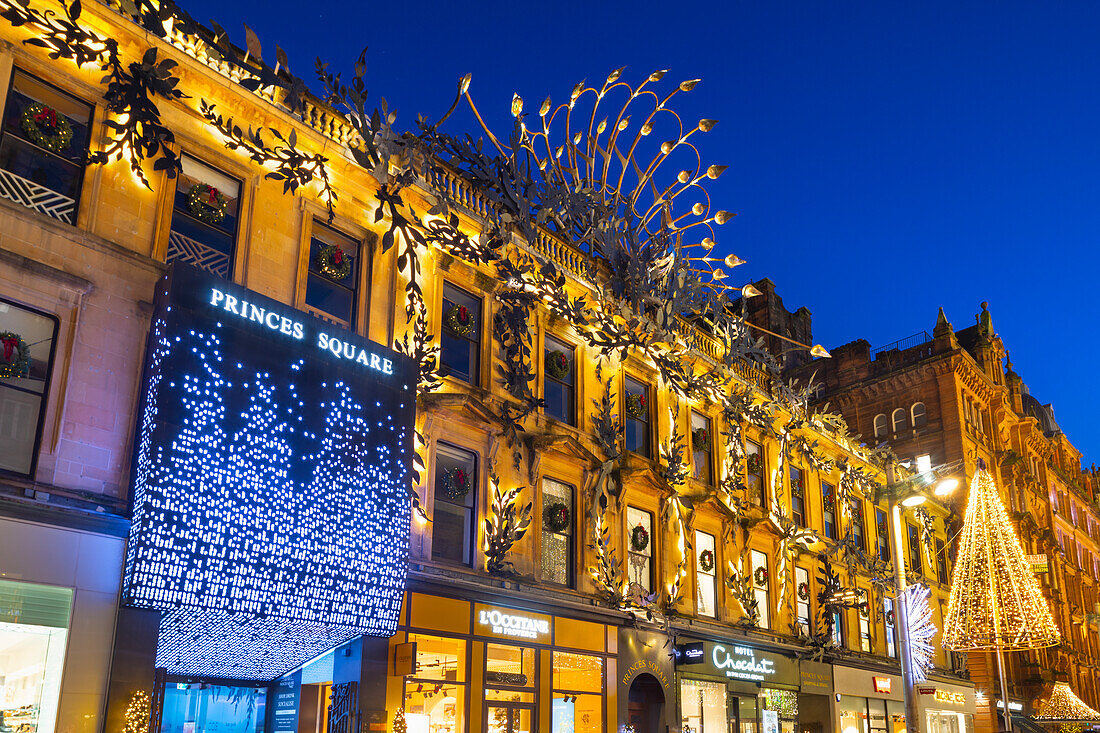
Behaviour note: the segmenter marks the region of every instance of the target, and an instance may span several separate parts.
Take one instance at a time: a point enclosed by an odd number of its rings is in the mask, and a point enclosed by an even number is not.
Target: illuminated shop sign
[[[703,641],[687,644],[675,647],[675,656],[677,664],[697,664],[705,662],[705,650]]]
[[[874,692],[882,694],[890,694],[892,687],[892,678],[887,677],[873,676],[873,686]]]
[[[966,697],[961,693],[944,690],[940,689],[936,689],[934,693],[934,698],[936,701],[955,705],[965,705],[966,701]]]
[[[125,565],[124,604],[163,611],[156,664],[174,674],[272,680],[336,644],[359,635],[390,636],[396,629],[406,577],[409,527],[408,485],[414,418],[416,365],[407,357],[275,301],[178,263],[160,283],[149,337],[132,467],[133,518]]]
[[[757,656],[757,651],[751,647],[715,644],[712,649],[712,663],[718,669],[724,672],[728,678],[755,681],[764,681],[776,673],[774,660],[763,655]]]
[[[475,613],[479,633],[502,637],[527,639],[536,641],[549,640],[550,630],[550,616],[487,606],[475,603]]]

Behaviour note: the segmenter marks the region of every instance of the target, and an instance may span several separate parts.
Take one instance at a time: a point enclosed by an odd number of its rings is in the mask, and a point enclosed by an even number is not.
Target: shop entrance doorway
[[[487,730],[491,733],[534,733],[532,723],[534,715],[534,708],[532,704],[509,702],[488,702],[487,707]]]
[[[655,677],[646,672],[637,676],[631,684],[628,695],[628,718],[636,733],[663,733],[662,723],[664,712],[664,705],[665,701],[662,686]]]

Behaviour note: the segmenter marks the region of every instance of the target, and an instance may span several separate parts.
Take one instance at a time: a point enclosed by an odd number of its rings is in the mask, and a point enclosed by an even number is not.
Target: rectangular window
[[[792,466],[790,469],[790,484],[791,498],[792,520],[800,527],[807,527],[806,520],[805,487],[804,485],[805,479],[803,470]]]
[[[416,644],[416,668],[414,674],[404,678],[404,692],[406,725],[409,731],[437,731],[451,733],[461,733],[465,728],[464,708],[466,699],[465,682],[467,643],[462,640],[416,634],[409,634],[409,641]]]
[[[831,613],[832,625],[832,639],[835,646],[839,648],[843,648],[845,644],[844,640],[845,636],[843,609],[836,609]]]
[[[716,617],[717,589],[716,577],[717,569],[716,543],[714,535],[699,531],[695,531],[695,538],[697,593],[697,611],[700,616]]]
[[[30,478],[34,477],[38,456],[59,321],[52,316],[22,306],[0,297],[0,332],[10,334],[0,338],[0,472],[8,472]]]
[[[945,543],[942,539],[937,538],[935,541],[937,564],[937,580],[942,584],[946,584],[949,582],[948,561]]]
[[[575,387],[576,381],[575,348],[551,336],[545,336],[544,376],[544,397],[546,414],[569,425],[575,425]]]
[[[879,559],[884,562],[891,562],[891,557],[889,543],[889,526],[886,511],[875,508],[877,532],[876,538],[877,544],[877,551]]]
[[[870,631],[870,608],[868,594],[867,590],[862,588],[858,590],[860,604],[858,608],[858,617],[860,636],[860,650],[866,653],[873,653],[872,641]]]
[[[225,279],[232,279],[238,218],[240,181],[185,154],[181,158],[182,171],[176,177],[174,205],[167,252],[167,262],[184,261]]]
[[[920,544],[920,533],[918,528],[914,524],[906,522],[908,538],[909,560],[909,571],[918,575],[923,575],[923,567]]]
[[[473,453],[440,441],[437,445],[434,479],[434,513],[432,525],[432,558],[472,565],[476,528],[475,500],[477,493],[477,456]]]
[[[887,655],[892,658],[896,656],[895,637],[895,618],[894,599],[889,597],[883,597],[884,623]]]
[[[690,438],[692,458],[693,474],[695,478],[708,485],[713,483],[711,466],[712,462],[712,456],[713,436],[710,418],[692,410],[691,415],[691,434]]]
[[[334,321],[347,328],[354,330],[358,301],[358,294],[362,264],[360,254],[361,250],[358,242],[315,220],[313,224],[310,247],[305,301],[310,311]]]
[[[857,548],[861,551],[866,551],[863,508],[863,502],[859,497],[851,499],[851,512],[852,534]]]
[[[650,512],[627,506],[626,515],[627,522],[628,568],[629,579],[648,591],[653,587],[652,573],[654,548],[653,525],[653,518]]]
[[[766,507],[766,492],[764,488],[764,471],[765,455],[761,445],[751,441],[746,441],[746,479],[749,497],[749,501],[756,506]]]
[[[601,657],[554,651],[553,659],[552,731],[570,731],[574,733],[603,733],[603,709],[604,705],[603,690],[604,665]]]
[[[797,622],[803,634],[808,636],[810,632],[811,607],[810,602],[810,572],[805,568],[796,566],[795,570],[796,596],[796,606]]]
[[[751,561],[753,576],[753,587],[759,613],[759,627],[764,628],[770,628],[770,577],[768,556],[764,553],[756,550],[751,550]]]
[[[651,411],[649,387],[643,383],[628,376],[624,376],[624,385],[625,441],[627,449],[646,457],[650,457],[650,417]]]
[[[825,537],[829,539],[837,539],[836,516],[836,492],[834,486],[826,482],[822,482],[823,521]]]
[[[0,700],[4,731],[54,733],[57,718],[60,688],[65,659],[73,593],[71,589],[16,581],[0,580],[0,656],[0,692],[3,696]]]
[[[573,558],[574,490],[571,486],[549,478],[544,478],[542,484],[543,517],[541,556],[543,578],[549,582],[572,587],[574,562]]]
[[[481,314],[481,299],[448,283],[444,283],[442,298],[442,317],[440,363],[440,375],[450,376],[473,385],[480,384],[480,361],[481,325],[479,321]]]
[[[3,128],[0,137],[0,196],[68,224],[75,224],[79,197],[87,154],[92,107],[49,84],[16,69],[13,74],[4,114]]]
[[[728,723],[727,700],[727,689],[725,683],[690,679],[682,679],[680,702],[682,721],[680,732],[685,733],[722,733],[727,730]]]

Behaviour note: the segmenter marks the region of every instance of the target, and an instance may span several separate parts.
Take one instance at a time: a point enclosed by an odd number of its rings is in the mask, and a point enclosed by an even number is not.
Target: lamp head
[[[810,349],[810,353],[812,357],[819,358],[830,358],[831,356],[830,352],[821,345],[817,344]]]
[[[950,494],[958,487],[959,483],[958,479],[953,477],[949,477],[941,480],[935,487],[934,492],[937,497],[944,497]]]
[[[923,494],[917,493],[902,499],[900,503],[903,507],[913,507],[922,504],[926,501],[926,497]]]

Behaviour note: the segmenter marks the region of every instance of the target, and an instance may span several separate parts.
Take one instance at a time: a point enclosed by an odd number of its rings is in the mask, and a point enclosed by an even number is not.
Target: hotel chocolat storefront
[[[832,683],[830,667],[810,662],[800,662],[792,655],[760,645],[743,641],[696,641],[685,639],[676,648],[674,681],[678,710],[674,729],[687,733],[792,733],[804,731],[830,731],[828,697]]]

